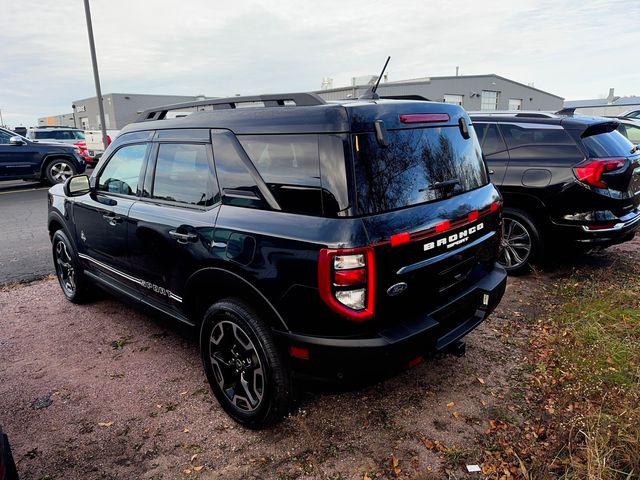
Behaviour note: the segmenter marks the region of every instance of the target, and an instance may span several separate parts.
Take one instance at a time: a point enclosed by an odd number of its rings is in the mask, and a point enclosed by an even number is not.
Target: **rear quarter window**
[[[623,134],[616,130],[614,131],[592,135],[582,138],[582,142],[591,158],[624,157],[629,156],[634,145]]]

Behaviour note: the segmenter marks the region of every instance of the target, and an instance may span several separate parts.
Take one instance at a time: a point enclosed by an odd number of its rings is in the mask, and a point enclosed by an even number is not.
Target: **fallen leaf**
[[[485,383],[484,379],[480,378],[482,377],[477,377],[477,378],[480,383],[484,385]]]
[[[185,392],[181,392],[180,395],[185,395],[189,392],[187,391],[183,391]]]
[[[480,400],[480,403],[484,406],[488,405],[487,404],[487,402],[483,400]]]
[[[435,447],[435,446],[434,442],[429,439],[424,438],[422,441],[426,448],[427,448],[430,450],[434,449]]]
[[[392,465],[394,473],[397,476],[399,476],[402,470],[401,469],[399,466],[399,459],[394,456],[392,456]]]
[[[98,422],[97,425],[101,427],[108,427],[112,426],[114,422],[112,421],[108,422]]]
[[[198,454],[193,454],[190,459],[190,462],[194,462],[192,461],[197,458]]]
[[[189,475],[193,472],[189,469],[186,469],[182,471],[186,474]]]
[[[200,465],[202,466],[197,466],[193,467],[193,470],[197,472],[201,471],[204,467],[204,465]]]
[[[448,408],[453,408],[455,405],[455,403],[453,402],[449,402],[447,405]]]
[[[455,411],[452,413],[453,417],[457,418],[459,417],[459,413],[456,411]]]
[[[191,431],[187,428],[184,428],[183,433],[188,433]]]
[[[371,476],[370,478],[367,473],[364,473],[363,480],[371,480]]]

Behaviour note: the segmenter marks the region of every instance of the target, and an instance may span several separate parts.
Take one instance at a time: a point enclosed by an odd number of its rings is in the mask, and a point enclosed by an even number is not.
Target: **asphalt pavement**
[[[18,181],[2,181],[0,185],[0,285],[18,282],[29,281],[54,272],[53,263],[51,257],[51,246],[48,236],[46,223],[47,213],[47,187],[38,183]]]

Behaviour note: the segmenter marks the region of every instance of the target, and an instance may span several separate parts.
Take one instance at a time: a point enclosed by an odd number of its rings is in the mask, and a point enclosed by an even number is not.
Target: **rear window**
[[[587,150],[589,157],[594,158],[601,158],[626,156],[630,155],[634,145],[622,134],[618,130],[592,135],[582,138],[582,142]]]
[[[474,130],[470,129],[471,138],[464,139],[458,126],[394,130],[388,130],[389,145],[385,148],[379,145],[374,133],[354,135],[355,170],[358,214],[370,214],[383,212],[441,199],[451,195],[468,191],[486,185],[488,181],[486,170],[479,145]],[[457,179],[457,184],[450,188],[441,189],[432,187],[438,182],[444,182]]]

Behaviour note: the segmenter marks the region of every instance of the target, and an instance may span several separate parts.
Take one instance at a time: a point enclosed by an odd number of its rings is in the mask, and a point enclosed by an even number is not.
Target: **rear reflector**
[[[612,222],[614,223],[610,223],[595,225],[589,225],[585,226],[586,229],[592,231],[602,230],[614,228],[617,224],[619,222]]]
[[[423,356],[419,356],[409,361],[407,365],[407,368],[412,368],[418,365],[423,362],[424,359]]]
[[[495,212],[499,210],[501,206],[500,202],[495,202],[490,205],[490,210],[491,212]]]
[[[409,232],[404,232],[402,233],[396,234],[391,236],[390,238],[391,246],[394,247],[404,244],[408,243],[411,241],[410,234]]]
[[[401,123],[427,123],[444,122],[448,122],[450,119],[449,115],[445,113],[432,113],[430,114],[404,114],[400,115],[400,119]]]
[[[301,347],[293,346],[291,346],[289,351],[291,356],[292,357],[304,360],[308,360],[310,356],[310,354],[309,349]]]

